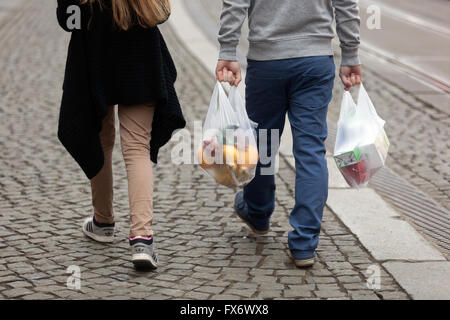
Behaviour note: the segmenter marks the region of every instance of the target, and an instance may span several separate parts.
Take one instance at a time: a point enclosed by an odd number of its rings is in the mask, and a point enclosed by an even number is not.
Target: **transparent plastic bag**
[[[229,97],[227,97],[221,84],[218,81],[215,86],[203,128],[202,140],[197,154],[198,162],[203,169],[219,183],[231,188],[241,187],[247,184],[254,178],[256,167],[258,160],[258,154],[254,129],[256,125],[249,118],[246,111],[244,103],[236,87],[232,87],[230,91]]]
[[[385,121],[379,117],[372,102],[369,97],[363,85],[361,83],[357,106],[353,100],[351,94],[347,91],[344,92],[337,128],[337,134],[334,152],[334,158],[338,168],[349,185],[358,188],[366,185],[371,178],[380,168],[384,166],[390,144],[384,129]]]

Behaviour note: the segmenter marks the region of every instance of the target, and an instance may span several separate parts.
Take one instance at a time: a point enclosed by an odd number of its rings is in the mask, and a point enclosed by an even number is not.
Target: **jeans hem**
[[[298,260],[302,260],[314,258],[315,256],[315,251],[301,251],[295,250],[295,252],[294,253],[291,249],[292,256],[293,254],[294,259]]]

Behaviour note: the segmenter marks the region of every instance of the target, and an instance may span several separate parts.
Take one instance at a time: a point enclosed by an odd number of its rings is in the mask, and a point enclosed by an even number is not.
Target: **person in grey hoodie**
[[[259,137],[263,137],[260,130],[268,130],[263,141],[258,141],[260,156],[255,178],[241,191],[236,194],[234,206],[237,214],[256,234],[266,234],[270,228],[270,219],[275,207],[275,194],[274,163],[284,126],[286,113],[291,124],[296,171],[295,188],[295,204],[290,215],[290,223],[293,228],[288,235],[289,254],[299,268],[313,265],[318,244],[323,212],[328,194],[328,171],[325,155],[326,151],[324,142],[327,136],[326,118],[328,105],[331,100],[335,73],[335,67],[331,42],[335,35],[333,28],[334,18],[341,48],[340,77],[346,90],[355,85],[361,83],[362,73],[358,54],[360,21],[357,0],[223,0],[219,34],[220,52],[216,72],[217,79],[237,86],[241,80],[240,66],[236,57],[236,49],[240,38],[242,24],[248,14],[249,36],[248,64],[246,78],[246,106],[249,117],[258,124]],[[265,156],[270,161],[262,161]]]

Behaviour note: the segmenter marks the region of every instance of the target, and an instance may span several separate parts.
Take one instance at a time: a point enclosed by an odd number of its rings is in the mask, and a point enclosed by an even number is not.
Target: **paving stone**
[[[280,283],[262,283],[258,285],[260,286],[259,287],[260,291],[275,289],[277,290],[281,290],[285,288],[285,285]]]
[[[357,282],[359,283],[345,283],[344,282],[343,287],[348,290],[361,289],[367,289],[367,283]]]
[[[306,274],[306,270],[304,269],[294,268],[296,269],[280,270],[276,270],[275,273],[278,276],[291,276],[296,277],[303,276]]]
[[[196,272],[198,273],[193,273],[192,276],[194,278],[196,278],[208,280],[215,280],[219,278],[220,276],[220,274],[216,274],[200,273]],[[228,280],[232,280],[226,275],[223,279]]]
[[[290,277],[284,276],[279,278],[280,283],[287,284],[299,284],[303,282],[304,281],[304,277]]]
[[[339,284],[337,283],[327,283],[323,284],[316,284],[317,289],[320,290],[341,290],[341,288]]]
[[[261,290],[256,299],[272,299],[281,297],[283,293],[281,289],[276,290],[272,289],[267,289],[269,290]]]
[[[288,298],[292,298],[294,297],[299,298],[312,297],[312,293],[315,289],[315,285],[288,285],[289,288],[284,290],[284,297]]]
[[[243,299],[239,296],[231,294],[224,294],[220,295],[215,295],[210,297],[211,300],[239,300]]]
[[[192,291],[189,291],[191,292],[187,292],[184,296],[183,294],[183,298],[197,300],[207,300],[210,295],[209,293],[204,293]]]
[[[320,298],[334,298],[347,296],[342,292],[334,289],[321,289],[323,290],[314,291],[315,295]]]
[[[352,265],[348,262],[335,262],[325,261],[326,265],[331,269],[336,269],[340,271],[343,269],[352,269]]]
[[[31,287],[32,285],[32,284],[26,281],[16,281],[14,282],[9,282],[8,285],[14,288],[20,288]]]
[[[219,294],[224,291],[224,289],[223,287],[211,286],[202,286],[195,289],[196,292],[200,292],[214,294],[216,295]]]
[[[8,298],[11,299],[11,298],[14,299],[18,298],[22,296],[32,294],[33,292],[28,289],[24,288],[14,288],[16,289],[11,289],[3,291],[2,294]]]
[[[314,276],[331,276],[332,274],[329,270],[325,269],[322,269],[318,270],[311,270],[311,274]]]
[[[268,284],[276,283],[278,278],[274,276],[256,276],[250,281],[261,284],[264,283],[270,283]]]
[[[390,292],[384,292],[380,293],[382,296],[384,301],[385,300],[409,300],[409,298],[406,293],[397,291],[394,291]]]
[[[244,282],[248,280],[246,279],[249,279],[249,276],[246,274],[225,274],[222,279],[227,280],[236,281],[240,281]]]
[[[306,280],[307,283],[324,284],[335,283],[338,281],[333,277],[310,277],[306,278]]]
[[[380,299],[375,293],[364,291],[360,291],[356,290],[358,291],[350,291],[350,295],[351,299],[356,300],[380,300]]]
[[[338,281],[344,283],[359,283],[361,282],[361,278],[357,276],[339,276],[341,277],[337,277]]]
[[[51,294],[39,293],[35,293],[21,297],[25,300],[49,300],[54,299],[54,296],[50,295]]]
[[[20,280],[22,280],[18,277],[13,275],[10,275],[6,276],[0,277],[0,283],[5,283],[12,282]]]
[[[171,289],[165,288],[167,289],[158,289],[158,293],[163,294],[167,296],[174,297],[180,297],[186,293],[181,290],[177,290]]]
[[[250,289],[228,289],[224,291],[225,296],[226,295],[234,295],[239,296],[243,298],[249,298],[253,296],[256,292],[256,290]]]

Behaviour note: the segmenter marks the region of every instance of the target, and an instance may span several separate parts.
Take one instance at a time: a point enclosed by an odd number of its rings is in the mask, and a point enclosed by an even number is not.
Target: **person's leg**
[[[150,157],[150,144],[152,124],[155,109],[154,104],[144,104],[140,105],[126,106],[119,105],[118,112],[120,124],[120,132],[122,152],[126,167],[127,175],[131,225],[130,226],[130,238],[141,237],[151,237],[153,234],[152,228],[153,212],[153,178],[152,167]]]
[[[288,235],[289,247],[295,259],[301,260],[313,258],[318,244],[324,206],[328,195],[328,170],[325,156],[326,150],[324,142],[327,136],[327,127],[326,120],[328,105],[331,99],[334,80],[335,68],[332,56],[320,56],[318,57],[309,57],[296,59],[291,66],[292,74],[289,93],[289,109],[288,113],[293,135],[293,151],[295,159],[296,172],[295,195],[295,205],[290,215],[290,224],[294,229]]]
[[[92,196],[92,202],[94,210],[94,216],[96,221],[102,224],[112,224],[114,221],[113,198],[113,182],[112,157],[115,141],[115,110],[114,105],[108,108],[108,112],[102,123],[102,128],[100,134],[100,138],[104,154],[104,165],[100,172],[92,179],[90,180]]]
[[[241,202],[245,204],[248,214],[253,225],[262,230],[268,229],[269,219],[274,210],[275,200],[275,181],[274,177],[275,157],[278,151],[279,142],[284,126],[287,107],[287,84],[288,74],[284,68],[285,62],[281,61],[249,61],[248,66],[246,80],[246,108],[250,119],[259,124],[257,129],[258,135],[257,143],[260,156],[260,160],[257,165],[256,174],[254,178],[244,189],[243,195],[239,193],[236,198],[237,205]],[[261,129],[267,129],[267,142],[260,145]],[[274,141],[272,141],[272,134],[274,134]],[[273,142],[274,148],[271,147]]]

